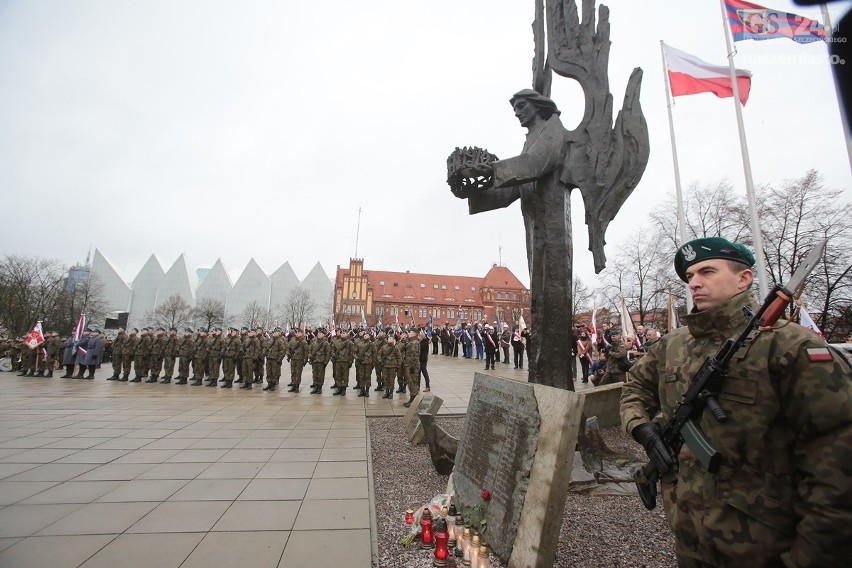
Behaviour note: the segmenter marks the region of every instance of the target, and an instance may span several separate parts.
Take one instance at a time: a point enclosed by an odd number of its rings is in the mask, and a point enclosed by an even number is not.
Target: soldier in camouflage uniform
[[[168,336],[167,336],[164,350],[163,373],[164,375],[161,384],[169,384],[171,381],[175,366],[175,362],[179,352],[178,345],[177,329],[174,327],[170,327]]]
[[[382,381],[385,387],[385,393],[382,398],[391,399],[393,394],[393,382],[398,368],[402,362],[402,356],[400,350],[397,348],[395,338],[389,334],[386,342],[379,351],[377,355],[377,368],[382,368]]]
[[[47,355],[45,372],[46,370],[46,377],[53,377],[53,373],[56,367],[57,362],[59,362],[65,343],[59,336],[57,332],[51,332],[49,337],[46,341],[46,349]]]
[[[238,337],[240,346],[237,358],[235,362],[236,372],[238,377],[233,383],[243,383],[243,355],[248,338],[248,327],[243,327],[240,331],[240,333]]]
[[[311,394],[321,394],[325,376],[325,370],[331,355],[331,344],[327,341],[324,328],[316,330],[316,337],[310,346],[310,353],[308,361],[312,369],[312,379]]]
[[[398,386],[396,393],[405,393],[406,391],[407,382],[405,378],[405,368],[404,364],[400,364],[397,368],[396,373],[396,378]],[[408,334],[403,332],[397,345],[397,347],[401,354],[404,353],[408,339]],[[391,389],[393,385],[391,382]]]
[[[288,392],[298,393],[300,387],[302,371],[307,362],[310,353],[308,344],[305,338],[305,333],[300,329],[296,330],[295,338],[289,342],[287,354],[288,361],[290,362],[291,376]]]
[[[223,340],[221,336],[221,328],[215,327],[208,336],[208,345],[207,368],[208,377],[206,387],[216,387],[218,384],[218,380],[223,352]]]
[[[611,346],[607,354],[607,366],[604,375],[599,382],[592,381],[597,386],[619,382],[625,382],[627,379],[627,372],[630,367],[627,357],[629,343],[622,341],[620,330],[613,329],[611,335]],[[626,339],[633,341],[629,335]]]
[[[174,384],[182,385],[187,383],[190,372],[190,363],[194,355],[195,345],[195,340],[192,329],[187,327],[184,331],[184,336],[178,342],[177,348],[179,360],[178,367],[178,377]]]
[[[253,375],[257,358],[261,357],[261,347],[260,342],[255,331],[253,330],[248,332],[247,338],[244,342],[242,348],[242,355],[243,377],[244,383],[241,388],[248,389],[252,389],[253,383]]]
[[[372,370],[375,358],[375,349],[371,340],[368,336],[367,331],[362,331],[354,341],[355,357],[356,379],[356,389],[360,390],[359,397],[368,397],[370,386]]]
[[[113,374],[107,380],[111,381],[119,379],[122,373],[122,368],[124,351],[128,342],[128,337],[124,327],[119,327],[115,339],[113,340],[112,357]]]
[[[409,407],[414,399],[419,394],[420,374],[420,343],[417,337],[417,331],[413,329],[408,331],[408,339],[402,352],[403,360],[404,377],[409,390],[410,399],[402,406]]]
[[[190,386],[201,386],[203,380],[207,371],[208,359],[210,344],[208,343],[207,330],[203,329],[198,330],[194,343],[194,351],[192,363],[193,381]]]
[[[150,378],[145,381],[147,383],[157,383],[161,372],[165,353],[166,342],[165,329],[160,326],[156,331],[151,347],[150,363]]]
[[[266,369],[267,385],[264,390],[269,391],[274,390],[277,386],[280,379],[283,360],[287,352],[287,345],[286,341],[282,336],[281,329],[275,328],[272,334],[269,345],[266,352]]]
[[[264,377],[265,360],[267,351],[271,341],[269,337],[261,326],[258,326],[255,331],[260,347],[259,354],[255,361],[254,372],[254,383],[262,384]]]
[[[149,371],[151,350],[153,343],[153,339],[150,334],[150,331],[147,327],[142,329],[141,335],[133,353],[135,377],[128,382],[141,382],[142,378],[147,376]]]
[[[336,391],[332,395],[345,395],[349,379],[349,371],[354,361],[355,355],[354,344],[347,333],[340,329],[338,336],[332,340],[332,354],[331,358],[333,365],[333,370],[335,378],[335,387]]]
[[[386,344],[387,340],[386,335],[384,331],[379,331],[373,341],[374,363],[375,372],[377,380],[377,385],[375,391],[380,391],[384,390],[382,372],[382,363],[378,356],[378,354],[382,347]]]
[[[721,424],[706,410],[697,422],[709,442],[723,456],[717,473],[708,473],[685,443],[675,458],[677,471],[674,482],[663,482],[661,491],[667,519],[674,534],[680,567],[848,566],[852,553],[852,461],[852,369],[813,332],[793,323],[780,322],[773,328],[756,331],[732,359],[717,400],[729,418]],[[660,440],[658,424],[667,421],[705,358],[716,353],[724,341],[745,330],[744,306],[755,308],[751,292],[753,255],[744,247],[717,237],[690,241],[678,251],[675,262],[677,274],[688,283],[696,307],[685,319],[686,326],[662,337],[631,369],[620,402],[623,428],[645,447],[654,463],[665,472],[672,459]]]
[[[223,371],[222,388],[232,388],[235,374],[236,361],[242,346],[241,340],[238,334],[238,329],[231,327],[229,332],[223,343]]]
[[[123,350],[122,361],[122,365],[123,373],[118,380],[123,382],[127,382],[130,374],[136,350],[140,341],[139,335],[139,330],[136,328],[132,328],[130,332]]]

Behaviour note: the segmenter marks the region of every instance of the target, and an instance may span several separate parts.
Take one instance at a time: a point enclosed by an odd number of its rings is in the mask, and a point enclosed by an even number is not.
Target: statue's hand
[[[463,169],[462,172],[465,177],[474,178],[481,177],[490,178],[493,174],[493,167],[488,164],[477,164],[477,165],[468,167]]]

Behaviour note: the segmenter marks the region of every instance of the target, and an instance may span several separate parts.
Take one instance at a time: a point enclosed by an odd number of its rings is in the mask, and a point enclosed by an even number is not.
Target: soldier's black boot
[[[362,386],[360,385],[355,385],[357,386],[353,387],[353,390],[359,390],[359,392],[362,388]]]
[[[192,386],[201,386],[202,382],[203,381],[199,378],[200,379],[193,379],[193,381],[189,384]]]
[[[346,386],[342,386],[338,394],[341,396],[345,396],[347,388]]]
[[[369,388],[362,388],[360,393],[359,393],[358,397],[369,397]]]
[[[50,369],[45,376],[47,378],[52,378],[53,376],[53,369]]]
[[[131,379],[127,382],[132,382],[136,383],[141,382],[141,379],[138,375]]]
[[[124,373],[118,380],[121,382],[128,382],[129,373]]]
[[[299,386],[297,385],[293,385],[295,386],[290,387],[287,392],[296,393],[300,392],[299,391]]]
[[[43,377],[44,375],[44,370],[39,370],[37,374],[34,376]]]
[[[84,372],[85,368],[81,366],[80,365],[80,370],[79,368],[78,373],[75,378],[78,379],[83,379],[84,377]]]
[[[106,381],[116,381],[119,379],[118,375],[114,374],[106,379],[108,380]]]
[[[275,386],[271,383],[267,383],[267,385],[262,389],[265,391],[269,391],[274,390]]]
[[[392,389],[385,389],[385,394],[381,397],[384,399],[392,399],[393,391]]]
[[[183,385],[187,384],[187,380],[185,377],[181,376],[179,376],[176,381],[175,384],[179,385]]]
[[[332,387],[332,394],[334,395],[338,395],[340,390],[340,387],[335,385],[335,386]]]
[[[319,385],[315,384],[312,384],[311,387],[310,394],[318,394],[319,392]]]
[[[159,382],[162,384],[167,384],[171,383],[171,377],[167,376],[164,376],[162,380]]]
[[[252,382],[250,381],[245,381],[242,387],[239,388],[246,389],[252,390]]]
[[[221,385],[221,388],[232,388],[233,382],[232,380],[225,380],[225,383]]]
[[[406,392],[406,388],[405,385],[400,385],[398,389],[395,391],[398,393],[404,393]]]
[[[157,383],[158,381],[156,377],[152,376],[145,380],[145,383]]]
[[[384,390],[382,383],[378,383],[374,390],[376,392],[380,392]]]
[[[206,382],[205,386],[208,387],[216,387],[218,383],[217,382],[215,379],[208,379]]]
[[[415,396],[410,396],[409,400],[405,403],[402,405],[407,408],[410,407],[415,398]]]
[[[241,378],[239,378],[233,381],[235,383],[243,383],[243,379]]]

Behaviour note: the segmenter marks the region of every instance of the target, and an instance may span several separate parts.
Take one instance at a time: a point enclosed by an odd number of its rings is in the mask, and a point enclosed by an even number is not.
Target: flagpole
[[[723,32],[725,37],[729,67],[741,149],[749,208],[757,268],[757,274],[760,298],[768,297],[768,276],[765,264],[763,241],[759,223],[749,154],[745,135],[737,77],[733,59],[734,55],[730,34],[730,28],[727,15],[725,0],[720,0],[723,24]]]
[[[685,216],[682,189],[680,176],[675,134],[673,123],[673,116],[672,109],[673,103],[666,59],[664,41],[660,41],[662,55],[663,67],[663,74],[665,85],[670,134],[673,162],[676,189],[677,211],[678,235],[682,246],[686,241]],[[687,313],[691,312],[693,307],[691,295],[687,283],[686,288],[686,297]]]
[[[850,130],[848,120],[850,118],[846,115],[845,106],[840,92],[836,74],[832,72],[832,78],[841,119],[847,150],[847,155],[850,165],[850,170],[852,170],[852,133]],[[830,51],[831,40],[834,31],[829,11],[826,3],[821,3],[820,7],[823,18],[826,37],[826,46],[829,53],[829,60],[830,64],[837,64],[832,61]]]

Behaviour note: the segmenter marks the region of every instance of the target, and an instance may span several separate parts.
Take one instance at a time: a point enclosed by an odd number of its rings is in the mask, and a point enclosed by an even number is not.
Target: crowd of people
[[[574,347],[573,355],[579,359],[581,370],[577,378],[583,383],[590,383],[596,386],[627,381],[627,373],[631,366],[645,354],[649,348],[661,338],[660,332],[656,329],[638,325],[634,333],[622,334],[622,330],[605,321],[603,325],[603,332],[596,337],[597,342],[592,340],[592,334],[585,324],[579,324],[575,326],[573,341]]]

